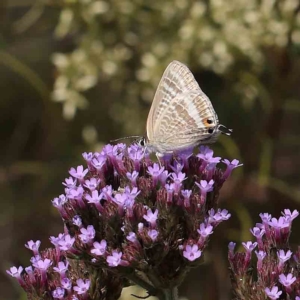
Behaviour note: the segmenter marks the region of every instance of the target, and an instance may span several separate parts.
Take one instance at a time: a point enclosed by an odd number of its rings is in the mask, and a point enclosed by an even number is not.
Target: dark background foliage
[[[111,139],[134,134],[144,134],[146,117],[156,88],[163,71],[171,60],[177,59],[188,65],[202,88],[210,97],[222,123],[235,131],[231,138],[223,137],[212,147],[216,153],[225,158],[241,160],[244,164],[225,185],[221,194],[221,206],[231,211],[232,219],[218,228],[212,237],[203,267],[190,272],[180,290],[180,296],[190,299],[230,299],[230,286],[227,269],[227,243],[232,240],[239,242],[251,239],[249,228],[259,221],[258,212],[269,212],[278,217],[282,208],[299,209],[300,193],[299,127],[300,123],[300,7],[298,1],[254,0],[165,1],[119,0],[102,1],[90,0],[3,0],[0,5],[0,108],[1,162],[0,173],[1,195],[1,257],[0,290],[2,299],[20,299],[25,297],[15,282],[4,273],[12,264],[27,266],[30,255],[23,246],[30,239],[40,239],[44,247],[49,246],[48,236],[62,232],[62,225],[57,213],[52,207],[50,200],[64,191],[61,183],[68,174],[69,167],[84,163],[80,153],[99,149]],[[299,244],[300,221],[295,220],[291,246]]]

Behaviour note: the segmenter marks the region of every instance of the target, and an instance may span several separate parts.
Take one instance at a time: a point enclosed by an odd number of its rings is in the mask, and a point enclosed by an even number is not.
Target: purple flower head
[[[90,286],[90,280],[88,279],[85,280],[81,279],[77,279],[76,282],[77,285],[73,287],[73,290],[77,292],[78,295],[82,295],[87,294],[88,291]]]
[[[199,258],[200,257],[202,253],[199,249],[197,245],[186,245],[185,250],[183,252],[183,256],[190,261],[193,261]]]
[[[69,172],[72,177],[73,175],[73,177],[78,179],[79,181],[83,181],[83,180],[85,176],[88,172],[88,169],[83,169],[85,168],[81,165],[79,166],[75,169],[76,168],[71,168]]]
[[[294,275],[290,273],[286,275],[282,274],[279,275],[279,282],[286,287],[288,287],[293,284],[296,280],[296,277],[292,276]]]
[[[228,245],[229,257],[232,259],[234,256],[234,252],[236,245],[236,243],[232,242],[231,241]]]
[[[94,242],[93,244],[93,248],[91,249],[91,253],[98,256],[102,256],[104,255],[106,251],[107,243],[105,240],[103,240],[99,243],[100,242]]]
[[[271,219],[272,218],[271,214],[266,213],[262,213],[258,215],[260,216],[262,221],[264,222],[262,223],[268,223]]]
[[[87,244],[91,243],[93,240],[95,236],[95,230],[93,226],[94,225],[90,225],[86,227],[88,228],[81,228],[80,230],[81,234],[79,234],[79,237],[82,242],[82,243]]]
[[[174,183],[169,183],[171,184],[165,184],[165,188],[167,192],[167,202],[171,203],[172,201],[175,188],[175,187]]]
[[[277,286],[273,286],[272,289],[268,288],[269,287],[265,288],[265,292],[266,294],[269,298],[270,299],[274,300],[279,298],[282,293],[282,291],[279,291],[278,287]]]
[[[26,243],[28,244],[25,244],[25,247],[32,251],[33,251],[34,256],[35,255],[38,255],[39,253],[39,251],[38,250],[41,244],[41,242],[42,241],[38,240],[35,242],[32,240],[31,240]]]
[[[228,159],[224,159],[221,161],[227,165],[227,168],[224,173],[223,176],[224,179],[227,179],[230,175],[233,169],[243,165],[244,164],[239,164],[239,160],[237,160],[235,159],[230,162]]]
[[[57,287],[53,292],[52,290],[52,295],[54,299],[64,299],[65,291],[65,289],[61,287]]]
[[[134,200],[140,193],[140,192],[137,187],[133,187],[131,191],[130,187],[126,186],[124,192],[127,196],[129,199]]]
[[[190,208],[190,197],[192,193],[192,190],[183,190],[182,189],[181,194],[184,198],[184,207],[188,208],[189,206]]]
[[[150,237],[152,241],[155,241],[157,239],[158,235],[159,234],[157,230],[153,229],[150,229],[148,232],[148,236]]]
[[[143,216],[144,219],[151,224],[151,227],[154,228],[156,227],[156,223],[158,214],[158,210],[156,209],[153,214],[152,209],[148,209],[147,212],[147,214]]]

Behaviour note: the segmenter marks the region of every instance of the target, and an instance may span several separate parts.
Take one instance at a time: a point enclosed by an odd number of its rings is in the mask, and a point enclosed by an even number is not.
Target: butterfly
[[[164,154],[182,151],[203,144],[209,144],[215,142],[221,133],[230,135],[232,131],[219,123],[218,117],[209,98],[204,93],[199,86],[193,75],[186,65],[178,61],[172,61],[168,66],[164,72],[157,89],[148,115],[146,129],[148,137],[139,139],[139,143],[151,152],[156,152],[158,156],[163,156]]]

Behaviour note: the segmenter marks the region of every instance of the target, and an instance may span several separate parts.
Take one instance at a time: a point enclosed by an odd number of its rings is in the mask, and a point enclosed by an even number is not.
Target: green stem
[[[178,288],[176,287],[172,288],[163,290],[164,298],[162,299],[160,297],[160,300],[174,300],[178,300]]]

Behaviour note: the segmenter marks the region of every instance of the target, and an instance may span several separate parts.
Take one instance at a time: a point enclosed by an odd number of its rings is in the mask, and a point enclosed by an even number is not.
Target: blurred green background
[[[41,239],[43,248],[49,246],[48,236],[62,232],[62,223],[50,201],[64,191],[61,183],[68,174],[68,168],[83,163],[81,152],[94,151],[112,139],[128,135],[143,135],[148,111],[161,75],[168,64],[175,59],[188,65],[202,88],[212,101],[221,123],[234,130],[232,137],[223,137],[212,147],[218,155],[230,159],[236,158],[245,164],[225,184],[221,192],[220,206],[231,211],[232,219],[218,227],[211,239],[205,263],[201,268],[191,271],[180,289],[180,296],[190,300],[209,299],[231,299],[227,257],[227,243],[232,240],[239,242],[252,239],[248,228],[259,222],[258,213],[269,212],[278,217],[283,208],[300,209],[300,188],[300,5],[298,0],[208,0],[204,1],[180,0],[114,0],[108,1],[86,0],[2,0],[0,6],[0,105],[1,163],[0,170],[1,200],[1,264],[0,281],[1,299],[26,299],[16,281],[8,277],[4,271],[13,265],[28,265],[31,254],[23,247],[27,241]],[[295,220],[290,246],[299,244],[300,220]]]

